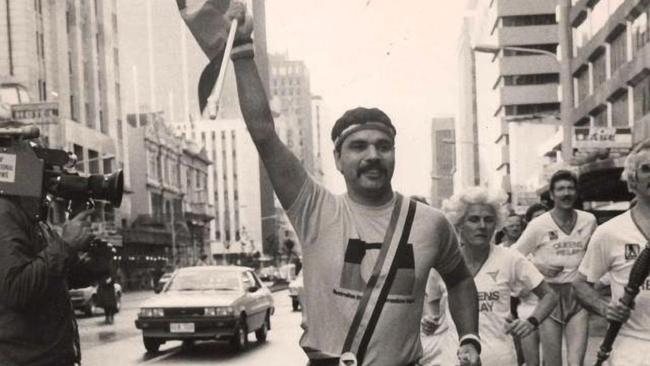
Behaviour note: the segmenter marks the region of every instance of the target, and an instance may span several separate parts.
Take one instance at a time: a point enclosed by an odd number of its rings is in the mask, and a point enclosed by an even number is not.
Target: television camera
[[[38,146],[34,141],[40,137],[40,131],[37,127],[11,121],[0,121],[0,196],[15,197],[28,215],[36,221],[46,221],[52,196],[68,202],[68,213],[70,218],[83,210],[94,207],[94,200],[106,201],[118,208],[122,201],[124,181],[122,170],[111,174],[82,176],[74,170],[76,159],[65,151]],[[104,240],[92,239],[89,252],[105,252],[110,245]]]

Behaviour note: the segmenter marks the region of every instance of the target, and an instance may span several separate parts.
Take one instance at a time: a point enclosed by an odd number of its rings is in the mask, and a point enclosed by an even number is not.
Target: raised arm
[[[252,42],[235,48],[232,55],[236,78],[240,106],[246,125],[265,167],[280,202],[285,209],[289,208],[298,196],[300,190],[308,176],[306,171],[300,162],[280,139],[275,130],[273,118],[267,97],[252,55]],[[250,38],[251,26],[252,19],[248,18],[244,21],[245,8],[243,13],[235,11],[230,13],[231,19],[236,18],[240,20],[238,34],[238,38],[243,39]]]

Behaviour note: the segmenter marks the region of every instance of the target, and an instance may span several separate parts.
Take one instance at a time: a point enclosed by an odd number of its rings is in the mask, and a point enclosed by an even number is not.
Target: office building
[[[454,118],[450,117],[446,118],[433,118],[431,126],[432,167],[431,174],[431,187],[430,202],[432,206],[440,208],[443,201],[453,195],[453,174],[455,170],[455,123]]]
[[[467,4],[467,13],[463,27],[459,46],[460,84],[460,108],[456,127],[457,175],[459,179],[454,184],[459,187],[478,184],[505,191],[509,194],[512,204],[516,209],[530,204],[531,193],[538,187],[543,158],[533,146],[555,135],[560,128],[559,116],[560,108],[558,91],[559,81],[559,64],[556,57],[558,44],[558,27],[555,14],[556,0],[526,0],[518,1],[496,0],[470,0]]]

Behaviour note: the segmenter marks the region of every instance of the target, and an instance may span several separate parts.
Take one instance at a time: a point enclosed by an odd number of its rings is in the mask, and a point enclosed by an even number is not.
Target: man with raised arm
[[[460,254],[454,229],[439,211],[404,197],[392,189],[391,180],[395,163],[394,141],[396,130],[388,116],[379,109],[358,107],[348,111],[336,122],[331,134],[336,165],[346,181],[347,194],[334,195],[316,183],[277,135],[268,102],[254,62],[251,18],[245,19],[245,7],[235,2],[228,11],[227,18],[240,20],[235,49],[232,53],[242,114],[280,202],[285,209],[302,243],[304,270],[304,333],[300,342],[312,365],[328,365],[351,364],[381,366],[415,365],[422,353],[419,336],[419,328],[427,279],[431,268],[435,268],[441,275],[448,289],[450,309],[460,337],[458,356],[461,365],[478,365],[480,349],[476,288]]]
[[[604,223],[598,227],[591,238],[589,246],[580,266],[578,276],[574,283],[578,299],[587,310],[600,315],[611,321],[623,322],[620,332],[613,345],[613,351],[608,364],[612,366],[640,366],[650,364],[647,356],[644,352],[650,347],[650,281],[646,280],[635,299],[635,307],[631,309],[620,302],[629,279],[630,271],[637,257],[648,243],[650,236],[650,139],[641,143],[627,157],[623,174],[623,178],[627,180],[628,188],[635,195],[637,203],[632,208]],[[611,301],[608,301],[598,293],[594,287],[605,275],[609,275],[611,290]]]

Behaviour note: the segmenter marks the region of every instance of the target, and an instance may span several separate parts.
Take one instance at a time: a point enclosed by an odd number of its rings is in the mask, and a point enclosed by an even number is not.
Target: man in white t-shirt
[[[426,280],[432,267],[440,273],[448,288],[450,308],[460,337],[458,358],[462,365],[478,365],[480,349],[478,334],[478,305],[476,288],[461,256],[453,228],[440,212],[421,203],[408,203],[408,212],[399,208],[409,201],[392,189],[391,181],[395,163],[394,141],[396,130],[388,116],[377,108],[356,108],[347,112],[335,123],[332,133],[336,166],[346,180],[347,194],[334,195],[315,182],[275,132],[272,114],[253,58],[254,54],[251,37],[252,19],[246,18],[242,3],[235,2],[228,12],[229,19],[240,19],[240,24],[231,56],[234,65],[241,109],[249,132],[268,173],[279,201],[286,210],[301,242],[303,251],[305,331],[300,342],[312,365],[337,365],[345,359],[356,358],[359,365],[400,366],[415,364],[422,354],[419,331]],[[394,237],[400,245],[385,245],[390,232],[402,232]],[[380,291],[367,298],[366,287],[377,289],[376,284],[384,284]],[[390,268],[386,275],[376,275],[376,269]],[[365,309],[362,318],[357,317],[356,308]],[[351,333],[363,336],[351,338]]]
[[[539,330],[542,346],[544,363],[549,366],[562,365],[562,340],[566,337],[567,345],[567,360],[569,366],[577,366],[583,364],[588,338],[588,314],[577,301],[571,283],[576,278],[578,267],[586,250],[590,238],[597,225],[595,217],[587,212],[574,209],[577,198],[577,190],[578,180],[574,174],[565,170],[560,170],[551,177],[549,184],[549,191],[554,203],[553,209],[532,220],[528,225],[514,247],[527,257],[531,256],[533,262],[559,296],[559,302],[552,315],[541,324]]]
[[[650,366],[650,358],[643,352],[650,348],[650,280],[646,279],[634,301],[636,306],[632,310],[618,301],[624,295],[624,288],[627,284],[631,268],[635,260],[648,243],[650,236],[650,140],[646,140],[627,156],[623,178],[627,180],[629,191],[635,194],[637,201],[636,205],[622,214],[611,219],[597,228],[592,237],[586,254],[579,268],[578,278],[573,282],[579,300],[585,308],[606,318],[611,321],[618,321],[623,323],[618,336],[614,343],[609,365],[614,366]],[[595,284],[606,274],[611,287],[611,301],[607,302],[594,288]]]

